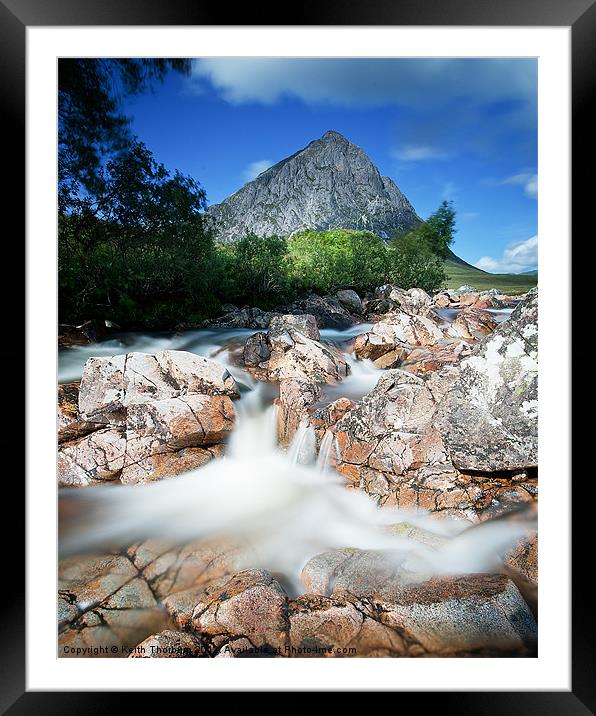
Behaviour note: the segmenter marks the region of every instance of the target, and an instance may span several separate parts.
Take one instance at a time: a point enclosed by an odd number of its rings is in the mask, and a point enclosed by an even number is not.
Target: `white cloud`
[[[452,156],[450,153],[442,151],[428,145],[423,145],[405,144],[391,153],[393,157],[401,161],[415,161],[438,160],[447,159]]]
[[[421,108],[441,106],[454,100],[460,105],[479,105],[507,100],[519,101],[523,106],[522,111],[535,106],[537,65],[534,59],[484,59],[428,58],[380,59],[360,58],[353,59],[287,58],[203,58],[194,61],[191,83],[199,90],[209,84],[225,100],[233,104],[251,103],[272,104],[287,97],[298,99],[308,104],[333,104],[342,106],[375,107],[393,105],[404,105]]]
[[[267,159],[263,159],[251,163],[247,166],[243,172],[243,176],[246,181],[250,181],[254,179],[261,173],[273,165],[272,161]]]
[[[524,241],[512,242],[505,247],[503,254],[500,258],[495,258],[488,256],[483,256],[476,262],[475,266],[480,269],[494,273],[520,273],[535,269],[538,263],[538,237],[534,236]]]
[[[501,183],[505,185],[519,185],[523,186],[525,194],[530,198],[537,198],[538,194],[538,178],[537,174],[528,172],[523,172],[506,178]]]

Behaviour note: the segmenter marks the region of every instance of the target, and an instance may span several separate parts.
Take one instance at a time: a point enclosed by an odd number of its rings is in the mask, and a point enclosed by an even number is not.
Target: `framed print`
[[[579,589],[571,593],[571,566],[580,574],[578,547],[571,553],[571,233],[588,205],[586,181],[571,183],[571,130],[574,172],[587,169],[595,9],[588,1],[559,5],[452,3],[302,10],[291,23],[221,25],[218,13],[177,4],[23,3],[1,3],[7,137],[26,129],[27,389],[26,538],[24,603],[7,606],[3,700],[7,712],[84,710],[91,693],[99,709],[109,709],[107,691],[436,691],[465,711],[587,713],[595,708],[589,610]],[[23,156],[12,141],[14,174],[18,178]],[[590,501],[582,499],[573,524],[581,523]],[[18,211],[20,183],[7,205]]]

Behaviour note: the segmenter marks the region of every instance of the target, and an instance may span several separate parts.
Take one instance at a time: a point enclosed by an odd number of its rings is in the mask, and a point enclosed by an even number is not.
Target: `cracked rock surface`
[[[352,600],[365,614],[396,631],[402,639],[401,656],[466,656],[495,655],[525,656],[534,653],[537,633],[535,620],[513,582],[504,575],[470,575],[459,577],[434,577],[422,580],[386,562],[387,557],[378,553],[355,550],[337,550],[312,558],[303,569],[302,580],[307,588],[333,597]]]
[[[278,316],[273,319],[267,334],[258,333],[248,338],[243,349],[243,359],[246,366],[261,370],[268,380],[279,383],[278,416],[278,434],[281,445],[288,445],[301,422],[307,418],[323,395],[322,386],[339,382],[349,374],[349,367],[341,351],[320,341],[320,334],[316,319],[312,314]]]
[[[130,649],[152,634],[174,625],[162,602],[169,594],[181,592],[195,585],[205,583],[233,570],[235,557],[234,545],[220,543],[199,542],[177,547],[157,540],[150,540],[118,553],[61,560],[59,567],[58,611],[59,615],[59,651],[61,656],[129,656],[122,649]],[[99,647],[105,647],[109,653],[105,654],[92,652]],[[119,647],[115,654],[111,650],[113,645]]]
[[[296,657],[408,657],[531,656],[536,649],[536,622],[513,582],[504,575],[477,575],[424,578],[387,565],[386,557],[375,553],[345,549],[322,554],[310,560],[303,570],[302,579],[309,593],[292,600],[271,574],[264,570],[245,570],[167,599],[166,606],[182,634],[189,635],[202,647],[201,655],[220,657],[251,657],[255,656]],[[161,636],[156,634],[143,642],[150,645]]]
[[[173,476],[201,466],[222,453],[222,445],[233,429],[235,412],[231,398],[239,397],[238,387],[227,369],[218,362],[182,351],[163,351],[154,355],[133,353],[104,358],[90,358],[85,365],[77,397],[78,403],[76,411],[73,402],[77,389],[73,385],[63,386],[59,396],[59,430],[58,473],[59,485],[65,487],[84,486],[118,480],[127,484],[140,484]]]

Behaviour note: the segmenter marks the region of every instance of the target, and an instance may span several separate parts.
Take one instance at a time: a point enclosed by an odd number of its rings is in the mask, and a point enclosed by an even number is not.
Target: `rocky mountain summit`
[[[214,220],[218,238],[223,241],[233,241],[243,236],[247,231],[262,235],[278,235],[287,236],[304,229],[324,230],[335,228],[370,230],[386,239],[397,229],[408,229],[419,221],[414,209],[406,197],[390,178],[382,176],[364,151],[336,131],[328,131],[324,135],[293,155],[275,164],[221,203],[209,207],[206,214]]]

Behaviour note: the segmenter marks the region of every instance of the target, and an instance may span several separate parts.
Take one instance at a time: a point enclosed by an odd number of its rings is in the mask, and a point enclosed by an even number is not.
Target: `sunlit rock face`
[[[513,582],[503,575],[473,575],[453,577],[422,577],[395,566],[389,568],[386,558],[377,553],[351,549],[328,552],[313,557],[304,568],[301,579],[309,592],[292,600],[277,580],[264,569],[247,569],[167,598],[164,604],[180,632],[162,632],[145,640],[142,645],[160,644],[173,647],[179,657],[181,646],[190,651],[199,644],[197,656],[250,656],[254,654],[276,657],[336,657],[529,656],[534,653],[536,638],[536,622]]]
[[[537,423],[538,413],[537,387],[538,379],[538,289],[533,289],[515,309],[510,317],[474,348],[472,355],[461,361],[459,378],[447,393],[438,410],[435,425],[441,434],[455,466],[460,470],[487,471],[514,470],[537,466],[538,458]]]
[[[394,284],[385,284],[376,288],[372,295],[366,299],[363,306],[369,318],[378,320],[382,316],[387,313],[403,312],[410,315],[426,316],[434,320],[438,317],[433,312],[434,300],[421,288],[412,288],[407,291]]]
[[[163,351],[153,354],[136,352],[105,358],[90,358],[85,365],[80,385],[78,402],[81,416],[90,421],[114,425],[126,423],[126,413],[128,406],[154,400],[173,398],[189,394],[227,395],[231,397],[239,397],[238,389],[233,378],[223,365],[215,361],[184,351]]]
[[[108,656],[121,658],[146,637],[173,624],[162,603],[171,594],[179,595],[178,605],[184,604],[184,595],[204,584],[234,570],[235,551],[233,545],[219,541],[210,542],[200,541],[181,546],[158,540],[149,540],[133,545],[118,554],[90,555],[62,560],[59,565],[58,619],[59,651],[61,656],[70,657]],[[193,646],[186,638],[169,634],[153,642],[162,647],[177,645],[186,649]],[[149,647],[144,655],[153,656],[185,656],[185,653],[152,653]]]
[[[412,228],[419,220],[412,205],[391,179],[382,176],[365,153],[337,132],[329,131],[302,150],[272,166],[221,203],[211,206],[206,213],[214,222],[218,238],[223,241],[236,241],[250,231],[263,236],[275,234],[285,236],[304,229],[324,230],[334,228],[370,230],[386,239],[396,230]]]
[[[154,354],[135,352],[104,358],[90,358],[85,365],[80,385],[71,384],[58,392],[58,482],[62,487],[84,487],[102,482],[115,481],[131,484],[150,482],[179,474],[203,465],[222,453],[222,446],[232,431],[236,414],[231,399],[239,397],[238,387],[233,377],[221,363],[183,351],[162,351]]]
[[[492,332],[496,327],[496,322],[491,314],[484,310],[473,308],[466,308],[459,313],[453,322],[446,331],[447,335],[454,338],[461,338],[467,340],[481,339]]]
[[[341,605],[345,610],[350,603],[358,607],[346,632],[360,643],[360,655],[423,656],[476,656],[531,655],[535,647],[537,633],[535,621],[514,583],[505,576],[485,574],[423,578],[401,566],[393,566],[392,576],[388,578],[387,557],[378,552],[344,549],[320,554],[312,558],[304,567],[301,577],[304,587],[317,594],[332,596],[326,605],[329,618]],[[319,620],[317,612],[311,608],[311,613],[303,619],[316,634]]]

